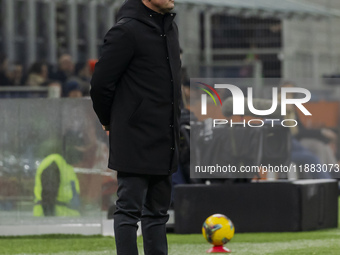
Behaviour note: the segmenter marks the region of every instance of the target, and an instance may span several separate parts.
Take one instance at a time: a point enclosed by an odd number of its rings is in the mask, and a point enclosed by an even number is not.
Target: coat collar
[[[161,30],[158,32],[162,32],[162,30],[155,19],[154,15],[158,15],[157,14],[153,14],[148,11],[148,10],[142,2],[142,0],[126,0],[119,11],[117,15],[117,19],[118,21],[124,18],[130,18],[138,20],[141,22],[145,23],[147,25],[157,29],[157,30]],[[175,18],[176,14],[174,13],[167,13],[165,14],[164,15],[164,31],[167,32],[170,28],[174,18]]]

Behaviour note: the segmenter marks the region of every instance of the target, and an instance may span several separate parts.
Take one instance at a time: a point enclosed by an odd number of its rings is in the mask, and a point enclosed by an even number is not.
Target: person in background
[[[58,64],[58,70],[50,75],[50,79],[58,81],[63,85],[72,75],[73,77],[74,73],[75,66],[73,61],[71,55],[67,54],[63,54],[59,57]]]
[[[41,86],[45,83],[47,82],[48,76],[48,66],[45,64],[41,62],[37,62],[33,64],[32,64],[30,68],[29,67],[28,76],[26,81],[26,85],[31,86]]]
[[[335,164],[337,163],[333,152],[328,144],[331,140],[336,140],[337,138],[336,134],[330,129],[325,128],[323,129],[318,129],[306,128],[301,122],[296,111],[295,105],[289,104],[287,107],[287,112],[286,119],[294,119],[298,121],[298,125],[290,128],[292,136],[292,143],[291,160],[298,165],[311,164],[317,165],[318,164]],[[328,172],[323,172],[319,173],[315,172],[316,173],[304,173],[299,177],[306,178],[321,179],[328,178],[332,178],[332,175]],[[284,82],[279,88],[288,87],[296,87],[293,82]],[[293,98],[294,94],[287,94],[287,98]]]
[[[83,93],[80,85],[77,81],[73,80],[71,80],[66,82],[63,89],[64,95],[65,97],[74,98],[78,98],[83,97]]]
[[[90,70],[88,63],[84,62],[85,63],[80,63],[76,64],[75,69],[75,75],[71,77],[66,81],[68,82],[73,81],[78,83],[83,96],[89,96],[90,86],[91,75]]]
[[[12,85],[12,80],[11,82],[9,74],[8,69],[8,60],[5,54],[0,53],[0,86],[7,86]]]
[[[79,207],[80,209],[80,188],[78,179],[73,167],[75,165],[82,159],[83,154],[82,150],[84,143],[83,134],[76,131],[68,130],[64,136],[63,151],[62,155],[55,153],[51,154],[44,158],[38,167],[35,178],[34,194],[35,196],[35,204],[33,208],[33,215],[37,217],[48,216],[80,216]]]
[[[10,74],[13,86],[22,86],[24,84],[23,75],[23,65],[19,63],[15,63],[12,72]]]

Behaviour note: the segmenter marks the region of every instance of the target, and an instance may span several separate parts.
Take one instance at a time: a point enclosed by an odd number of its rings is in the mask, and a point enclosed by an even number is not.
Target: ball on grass
[[[207,218],[203,224],[202,229],[202,233],[206,240],[210,243],[216,246],[220,246],[225,244],[231,240],[233,238],[235,230],[234,226],[231,220],[226,216],[222,214],[214,214]]]

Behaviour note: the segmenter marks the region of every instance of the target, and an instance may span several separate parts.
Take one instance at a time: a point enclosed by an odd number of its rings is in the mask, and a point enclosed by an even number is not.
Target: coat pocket
[[[134,111],[131,115],[128,120],[128,123],[136,125],[138,125],[138,121],[140,120],[142,115],[145,108],[145,104],[146,100],[144,99],[142,99]]]

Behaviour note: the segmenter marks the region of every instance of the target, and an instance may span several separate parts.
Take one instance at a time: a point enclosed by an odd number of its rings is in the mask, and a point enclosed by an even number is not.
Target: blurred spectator
[[[188,80],[184,81],[182,81],[181,91],[182,95],[182,99],[181,101],[182,103],[181,108],[190,108],[190,81]]]
[[[12,84],[15,86],[20,86],[24,84],[23,81],[23,68],[22,64],[18,63],[15,63],[12,71],[10,75],[11,76]]]
[[[336,164],[337,162],[331,148],[328,144],[331,141],[337,139],[337,135],[330,129],[309,129],[304,126],[299,119],[298,115],[296,111],[295,105],[289,104],[287,107],[287,119],[295,119],[299,124],[296,126],[290,128],[291,132],[293,136],[292,145],[292,152],[291,157],[292,161],[298,165],[311,164]],[[309,175],[305,172],[303,178],[331,178],[331,175],[328,173],[312,173],[312,175]],[[295,84],[292,82],[284,82],[280,87],[295,87]],[[287,98],[293,98],[294,94],[287,94]]]
[[[3,54],[0,53],[0,86],[5,86],[12,85],[12,83],[9,76],[8,69],[8,61],[7,57]]]
[[[86,117],[81,120],[81,133],[83,133],[84,143],[82,147],[83,156],[81,161],[80,161],[74,166],[85,169],[99,169],[107,174],[78,174],[80,185],[80,187],[86,187],[81,190],[81,195],[82,199],[88,206],[96,204],[102,199],[102,209],[107,210],[109,206],[113,204],[117,187],[117,183],[116,172],[107,168],[107,158],[109,155],[109,151],[107,143],[102,140],[106,138],[106,134],[96,128],[97,126],[97,120],[92,115],[85,114]],[[79,114],[76,109],[73,113]],[[70,111],[70,115],[72,115],[71,110]]]
[[[33,64],[32,64],[30,68],[29,67],[28,76],[26,81],[26,85],[31,86],[40,86],[44,84],[47,80],[48,76],[48,67],[46,64],[38,62],[37,62]]]
[[[34,190],[35,200],[35,204],[33,210],[33,215],[38,217],[47,216],[80,216],[79,210],[80,208],[80,187],[78,178],[73,167],[81,161],[83,154],[83,149],[84,143],[83,134],[77,131],[68,130],[63,138],[64,142],[63,155],[55,153],[48,155],[39,165],[36,173]]]
[[[83,93],[82,92],[81,87],[78,82],[74,80],[69,80],[71,81],[66,82],[63,88],[63,94],[65,97],[76,98],[83,97]]]
[[[190,78],[186,67],[182,66],[181,69],[181,91],[182,95],[181,102],[181,108],[189,108],[190,87]],[[183,64],[183,50],[184,49],[180,48],[180,58]]]
[[[85,63],[78,63],[75,68],[75,76],[70,77],[67,81],[67,82],[74,81],[78,83],[80,88],[81,93],[82,91],[83,96],[89,96],[90,86],[91,74],[89,64],[84,62]]]
[[[67,79],[74,75],[74,63],[71,56],[68,54],[65,54],[61,55],[58,61],[58,70],[54,73],[52,73],[50,77],[52,80],[56,80],[63,84],[67,81]]]

